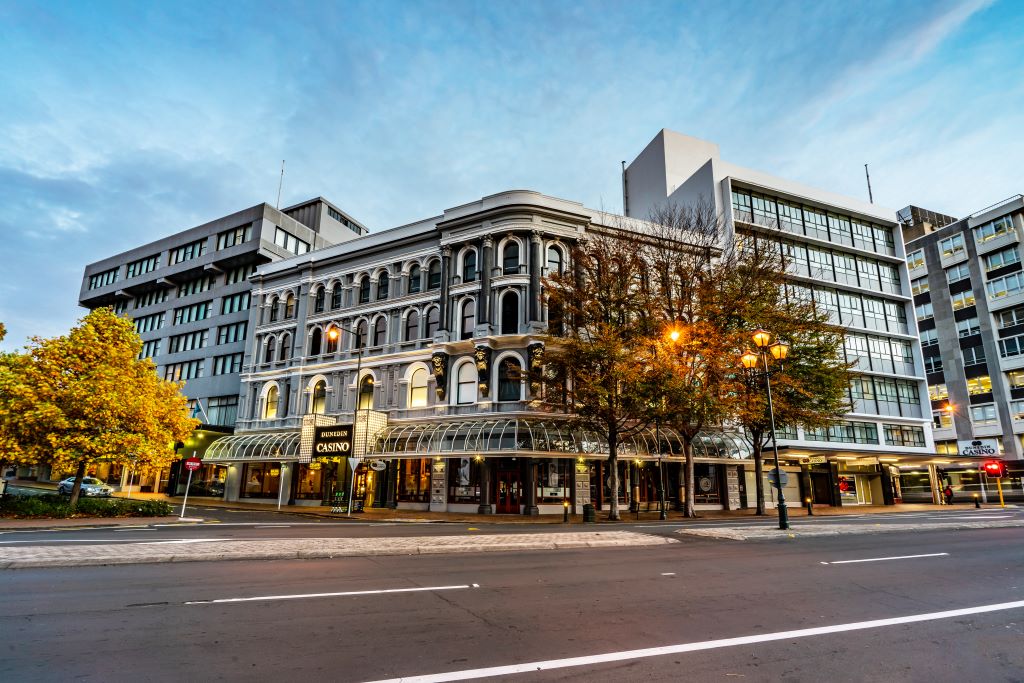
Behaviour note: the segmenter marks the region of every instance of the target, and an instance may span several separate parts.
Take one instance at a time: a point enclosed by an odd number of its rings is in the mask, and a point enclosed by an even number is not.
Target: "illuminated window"
[[[316,414],[321,414],[325,413],[326,407],[326,382],[320,380],[315,385],[312,391],[311,400],[310,412]]]
[[[971,395],[977,395],[991,393],[992,389],[990,376],[981,376],[979,377],[971,378],[967,380],[968,393]]]
[[[907,259],[908,269],[912,270],[916,268],[923,267],[925,263],[924,251],[920,249],[907,254]]]
[[[917,278],[911,281],[911,290],[913,295],[920,294],[929,291],[929,282],[927,277],[920,277],[922,278]]]
[[[964,238],[963,234],[958,234],[943,240],[938,244],[943,258],[948,258],[958,255],[964,251]]]
[[[276,386],[271,386],[266,395],[264,413],[264,419],[274,419],[277,415],[279,395],[279,392]]]
[[[929,397],[931,401],[948,400],[948,390],[946,384],[942,384],[928,385]]]
[[[427,370],[423,368],[419,368],[413,372],[410,380],[409,389],[409,408],[427,407],[427,387],[428,375]]]
[[[953,310],[960,310],[967,307],[975,305],[975,296],[973,290],[969,290],[951,295],[951,302]]]

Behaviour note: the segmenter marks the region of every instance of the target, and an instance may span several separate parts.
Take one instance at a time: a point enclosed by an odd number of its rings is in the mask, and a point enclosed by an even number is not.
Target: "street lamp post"
[[[769,353],[778,362],[784,361],[788,354],[789,349],[788,345],[778,341],[771,343],[771,336],[767,331],[760,329],[751,335],[758,352],[747,352],[741,357],[741,361],[746,370],[755,373],[759,358],[763,364],[763,372],[765,378],[770,420],[770,424],[775,460],[775,484],[778,491],[778,497],[777,502],[780,531],[789,529],[788,515],[781,477],[781,470],[775,422],[773,401],[770,381],[771,371],[768,364],[768,357]]]

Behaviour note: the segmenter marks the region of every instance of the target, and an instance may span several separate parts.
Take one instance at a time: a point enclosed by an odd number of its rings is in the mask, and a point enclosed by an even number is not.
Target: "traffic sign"
[[[767,477],[771,485],[777,488],[781,487],[780,486],[777,480],[776,474],[776,470],[772,468],[768,473]],[[788,481],[788,472],[779,470],[779,472],[781,475],[781,485],[783,486],[787,485]]]
[[[199,469],[201,465],[201,460],[194,456],[185,460],[184,464],[186,469],[191,472]]]

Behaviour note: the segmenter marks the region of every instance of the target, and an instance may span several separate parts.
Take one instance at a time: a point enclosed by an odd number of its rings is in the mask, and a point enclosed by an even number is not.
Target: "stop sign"
[[[194,456],[189,458],[184,461],[185,468],[190,471],[194,471],[199,469],[201,465],[201,460]]]

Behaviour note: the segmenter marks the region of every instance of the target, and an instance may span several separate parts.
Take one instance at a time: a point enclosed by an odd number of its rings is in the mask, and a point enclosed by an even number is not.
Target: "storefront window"
[[[568,459],[552,459],[537,461],[537,487],[538,503],[560,503],[571,494],[571,482],[570,473],[575,461]]]
[[[405,502],[428,502],[429,498],[431,459],[411,459],[399,461],[398,500]]]
[[[299,466],[299,471],[296,489],[296,499],[317,500],[321,498],[323,469],[318,463],[316,466],[303,464]]]
[[[281,464],[277,463],[247,463],[244,470],[241,497],[248,498],[276,498],[278,494]]]
[[[479,465],[470,458],[453,458],[448,460],[448,466],[449,502],[460,503],[471,503],[479,501],[480,489]]]

